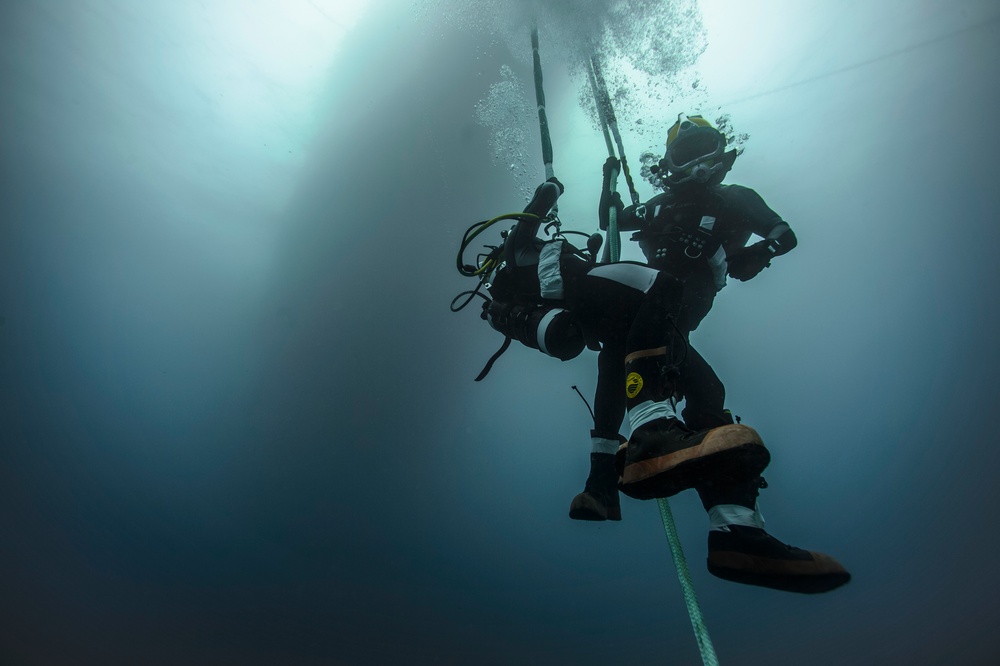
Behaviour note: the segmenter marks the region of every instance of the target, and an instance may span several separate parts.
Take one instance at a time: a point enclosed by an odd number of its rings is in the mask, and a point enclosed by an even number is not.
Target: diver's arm
[[[647,209],[643,204],[626,207],[618,213],[617,223],[620,231],[635,231],[643,229],[647,224]],[[617,201],[621,203],[620,196]]]
[[[737,194],[739,204],[750,229],[763,240],[737,250],[727,258],[729,275],[742,282],[753,278],[769,265],[772,258],[789,252],[797,246],[797,239],[790,226],[768,207],[761,197],[751,189],[738,186],[731,186],[725,189],[730,195]]]
[[[765,236],[765,240],[754,245],[759,245],[764,242],[773,250],[772,255],[777,256],[785,254],[793,249],[797,246],[797,239],[794,233],[790,227],[786,222],[781,221]]]
[[[609,224],[609,213],[612,206],[616,209],[616,223],[620,232],[641,230],[647,226],[648,218],[649,203],[625,207],[619,193],[615,192],[611,193],[603,192],[599,210],[599,225],[601,230],[607,231]]]
[[[609,212],[612,205],[616,208],[616,220],[619,231],[635,231],[645,228],[648,219],[647,210],[647,205],[633,205],[625,207],[619,194],[616,192],[609,195],[602,196],[599,218],[600,224],[600,229],[606,231],[609,225]]]
[[[775,227],[778,235],[774,238],[768,237],[763,240],[741,249],[734,253],[727,259],[729,275],[737,280],[744,281],[751,279],[757,275],[765,268],[769,266],[772,258],[790,252],[797,244],[797,239],[788,225],[783,222]]]
[[[537,237],[538,230],[545,218],[555,205],[564,188],[560,182],[553,177],[538,186],[531,200],[522,212],[537,216],[537,219],[527,219],[518,220],[508,235],[505,243],[504,254],[505,261],[511,266],[523,266],[538,264],[539,244]]]
[[[602,189],[599,207],[599,227],[603,232],[609,229],[610,211],[613,207],[616,212],[616,223],[619,231],[635,231],[644,227],[647,222],[644,206],[633,205],[626,208],[619,193],[611,189],[620,171],[620,163],[615,157],[609,157],[604,164]]]

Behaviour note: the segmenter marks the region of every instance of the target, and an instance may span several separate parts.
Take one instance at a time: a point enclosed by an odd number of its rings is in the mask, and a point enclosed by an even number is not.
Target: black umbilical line
[[[590,413],[591,417],[595,422],[596,425],[596,418],[592,408],[587,400],[580,391],[576,385],[574,385],[570,388],[575,391],[579,396],[584,403]]]
[[[458,272],[465,276],[472,276],[477,269],[477,267],[465,264],[463,260],[464,253],[472,239],[475,237],[477,231],[489,221],[480,221],[470,226],[465,232],[462,239],[456,260]]]
[[[489,248],[491,252],[480,252],[477,256],[477,264],[480,266],[484,265],[487,260],[493,258],[494,253],[498,252],[500,248],[497,246],[486,245],[485,247]]]
[[[591,235],[584,232],[572,230],[567,230],[565,231],[559,231],[557,235],[576,234],[584,237],[589,239]]]
[[[577,248],[571,244],[567,244],[571,253],[585,260],[592,262],[596,261],[596,257],[592,257],[584,250]],[[592,234],[573,230],[565,230],[567,231],[558,230],[553,236],[553,238],[565,237],[568,234],[573,234],[581,236],[589,240]]]
[[[487,304],[492,303],[492,300],[479,291],[485,283],[485,279],[479,282],[475,289],[461,292],[454,297],[450,305],[450,310],[453,312],[458,312],[463,309],[472,301],[474,297],[478,296],[484,300]],[[468,298],[456,307],[455,304],[461,297],[468,294]]]
[[[676,394],[676,383],[680,378],[680,369],[686,361],[690,347],[690,344],[677,325],[675,316],[671,315],[668,320],[676,336],[671,336],[671,340],[669,344],[668,365],[662,369],[663,375],[667,379],[671,394]],[[674,362],[675,352],[675,341],[679,338],[681,342],[681,348],[680,359]]]
[[[685,363],[688,355],[689,343],[679,328],[674,317],[670,317],[669,320],[672,327],[677,336],[682,341],[682,351],[680,360],[673,366],[678,368]]]

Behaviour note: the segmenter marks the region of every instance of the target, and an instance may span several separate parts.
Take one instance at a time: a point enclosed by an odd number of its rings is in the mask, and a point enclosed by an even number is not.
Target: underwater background
[[[559,213],[567,228],[595,232],[605,149],[580,77],[579,56],[592,48],[606,55],[629,160],[661,151],[666,129],[680,111],[727,118],[744,151],[725,181],[753,187],[794,229],[800,245],[750,283],[730,282],[691,339],[726,383],[729,407],[760,432],[774,455],[759,502],[770,532],[783,541],[831,553],[853,572],[852,583],[827,595],[801,596],[717,580],[704,569],[707,521],[694,492],[670,500],[708,628],[723,664],[994,664],[1000,654],[998,478],[1000,176],[1000,6],[990,0],[584,2],[80,1],[39,0],[0,4],[0,664],[701,664],[655,503],[624,499],[622,523],[571,522],[566,510],[587,476],[590,417],[571,385],[592,397],[597,357],[589,352],[565,364],[519,345],[506,352],[483,382],[471,381],[503,339],[473,312],[449,313],[452,296],[472,286],[453,268],[461,234],[471,223],[521,208],[543,174],[532,90],[529,25],[538,20],[556,174],[566,186]],[[625,237],[625,258],[640,257]],[[655,190],[639,179],[643,200]]]

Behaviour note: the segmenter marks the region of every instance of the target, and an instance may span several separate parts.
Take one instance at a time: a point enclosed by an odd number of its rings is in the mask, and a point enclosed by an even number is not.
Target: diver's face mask
[[[698,125],[688,120],[683,120],[678,130],[678,136],[669,145],[665,156],[659,163],[661,172],[666,170],[665,179],[669,186],[709,184],[719,183],[732,165],[732,160],[725,155],[726,142],[722,134],[713,128]]]

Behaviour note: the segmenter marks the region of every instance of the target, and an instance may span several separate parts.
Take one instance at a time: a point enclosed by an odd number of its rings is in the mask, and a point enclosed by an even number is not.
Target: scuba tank
[[[567,310],[545,302],[539,294],[519,294],[507,287],[507,283],[516,281],[515,273],[519,269],[505,266],[498,271],[494,283],[487,288],[493,299],[484,303],[481,317],[495,330],[527,346],[564,361],[574,358],[580,354],[586,345],[582,331],[575,317]]]

